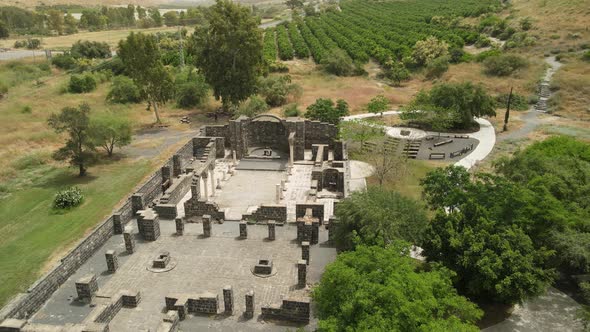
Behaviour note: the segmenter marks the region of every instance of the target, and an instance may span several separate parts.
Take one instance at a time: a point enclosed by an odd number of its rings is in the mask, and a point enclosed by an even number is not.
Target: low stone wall
[[[195,199],[191,198],[184,203],[185,211],[185,216],[190,222],[190,217],[201,217],[204,215],[210,215],[213,219],[220,220],[225,220],[225,212],[220,210],[218,204],[214,202]]]
[[[313,144],[329,144],[330,148],[334,148],[334,141],[338,136],[338,129],[335,125],[327,123],[317,121],[313,121],[305,120],[305,149],[311,149]]]
[[[309,299],[304,299],[296,300],[290,299],[286,299],[282,301],[281,306],[272,306],[268,305],[261,308],[262,312],[262,316],[265,318],[288,321],[297,322],[303,322],[307,323],[310,319],[311,307]]]
[[[281,205],[277,204],[273,205],[264,204],[259,207],[249,215],[246,214],[241,217],[245,220],[249,220],[260,221],[273,220],[279,222],[286,222],[287,218],[287,210],[285,205]]]
[[[296,204],[296,219],[305,216],[306,212],[308,208],[312,209],[312,216],[318,218],[321,225],[324,221],[324,204],[322,203],[300,203]]]

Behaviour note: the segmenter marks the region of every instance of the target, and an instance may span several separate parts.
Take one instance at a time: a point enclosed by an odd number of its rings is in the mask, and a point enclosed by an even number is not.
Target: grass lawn
[[[128,193],[151,169],[151,162],[146,160],[122,160],[113,163],[91,167],[86,178],[77,177],[74,169],[45,165],[23,171],[25,176],[29,173],[37,173],[30,176],[36,179],[24,189],[15,192],[0,201],[0,232],[2,236],[0,242],[0,303],[2,307],[14,294],[25,290],[39,277],[42,272],[50,267],[47,263],[51,258],[58,259],[56,252],[62,253],[65,248],[74,244],[90,229],[109,214],[118,202],[125,198]],[[82,189],[84,196],[84,204],[64,213],[58,212],[52,209],[53,197],[58,190],[75,185]]]

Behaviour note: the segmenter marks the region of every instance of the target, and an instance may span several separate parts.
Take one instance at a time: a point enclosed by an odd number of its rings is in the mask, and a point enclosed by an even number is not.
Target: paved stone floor
[[[212,237],[202,238],[202,224],[187,224],[184,236],[176,236],[174,222],[163,220],[161,224],[161,237],[155,242],[138,241],[135,254],[119,254],[120,267],[114,275],[106,272],[105,250],[115,249],[120,253],[124,251],[122,235],[115,235],[72,277],[57,291],[43,308],[32,318],[36,323],[59,324],[81,322],[92,308],[75,300],[75,280],[89,272],[97,273],[99,287],[98,297],[108,298],[122,289],[140,290],[142,299],[138,309],[122,309],[110,324],[111,331],[153,331],[163,317],[164,297],[169,294],[180,293],[196,294],[210,292],[218,294],[221,309],[223,305],[222,287],[229,285],[234,288],[235,314],[228,317],[221,315],[213,317],[201,316],[187,318],[182,324],[186,331],[206,329],[234,331],[285,330],[285,326],[262,321],[259,317],[262,304],[279,303],[283,297],[296,297],[308,294],[306,290],[297,289],[297,273],[296,262],[301,256],[301,249],[295,241],[297,227],[290,225],[276,228],[276,241],[267,241],[267,227],[262,225],[248,225],[248,240],[239,240],[239,223],[233,222],[212,225]],[[322,228],[320,234],[320,245],[313,246],[310,253],[311,261],[308,272],[308,285],[318,282],[325,265],[336,257],[335,249],[323,245],[327,239],[327,231]],[[159,251],[168,251],[178,264],[172,271],[154,274],[146,269]],[[277,270],[276,275],[268,278],[255,277],[251,272],[251,267],[261,258],[271,258]],[[255,319],[244,320],[241,315],[245,308],[244,295],[248,290],[255,290]]]

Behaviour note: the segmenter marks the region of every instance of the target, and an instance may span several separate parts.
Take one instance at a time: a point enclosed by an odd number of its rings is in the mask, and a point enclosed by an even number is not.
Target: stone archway
[[[274,154],[282,159],[288,158],[289,154],[289,130],[281,119],[273,115],[265,115],[267,114],[257,116],[251,119],[245,127],[245,136],[246,150],[249,155],[257,154],[262,150],[268,149],[272,150]]]

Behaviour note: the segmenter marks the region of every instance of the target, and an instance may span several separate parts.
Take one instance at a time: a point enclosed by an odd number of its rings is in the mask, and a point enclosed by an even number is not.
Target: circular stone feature
[[[271,259],[259,259],[255,265],[251,268],[251,272],[256,276],[264,278],[270,277],[276,275],[277,271],[275,267],[273,267],[273,263]]]

